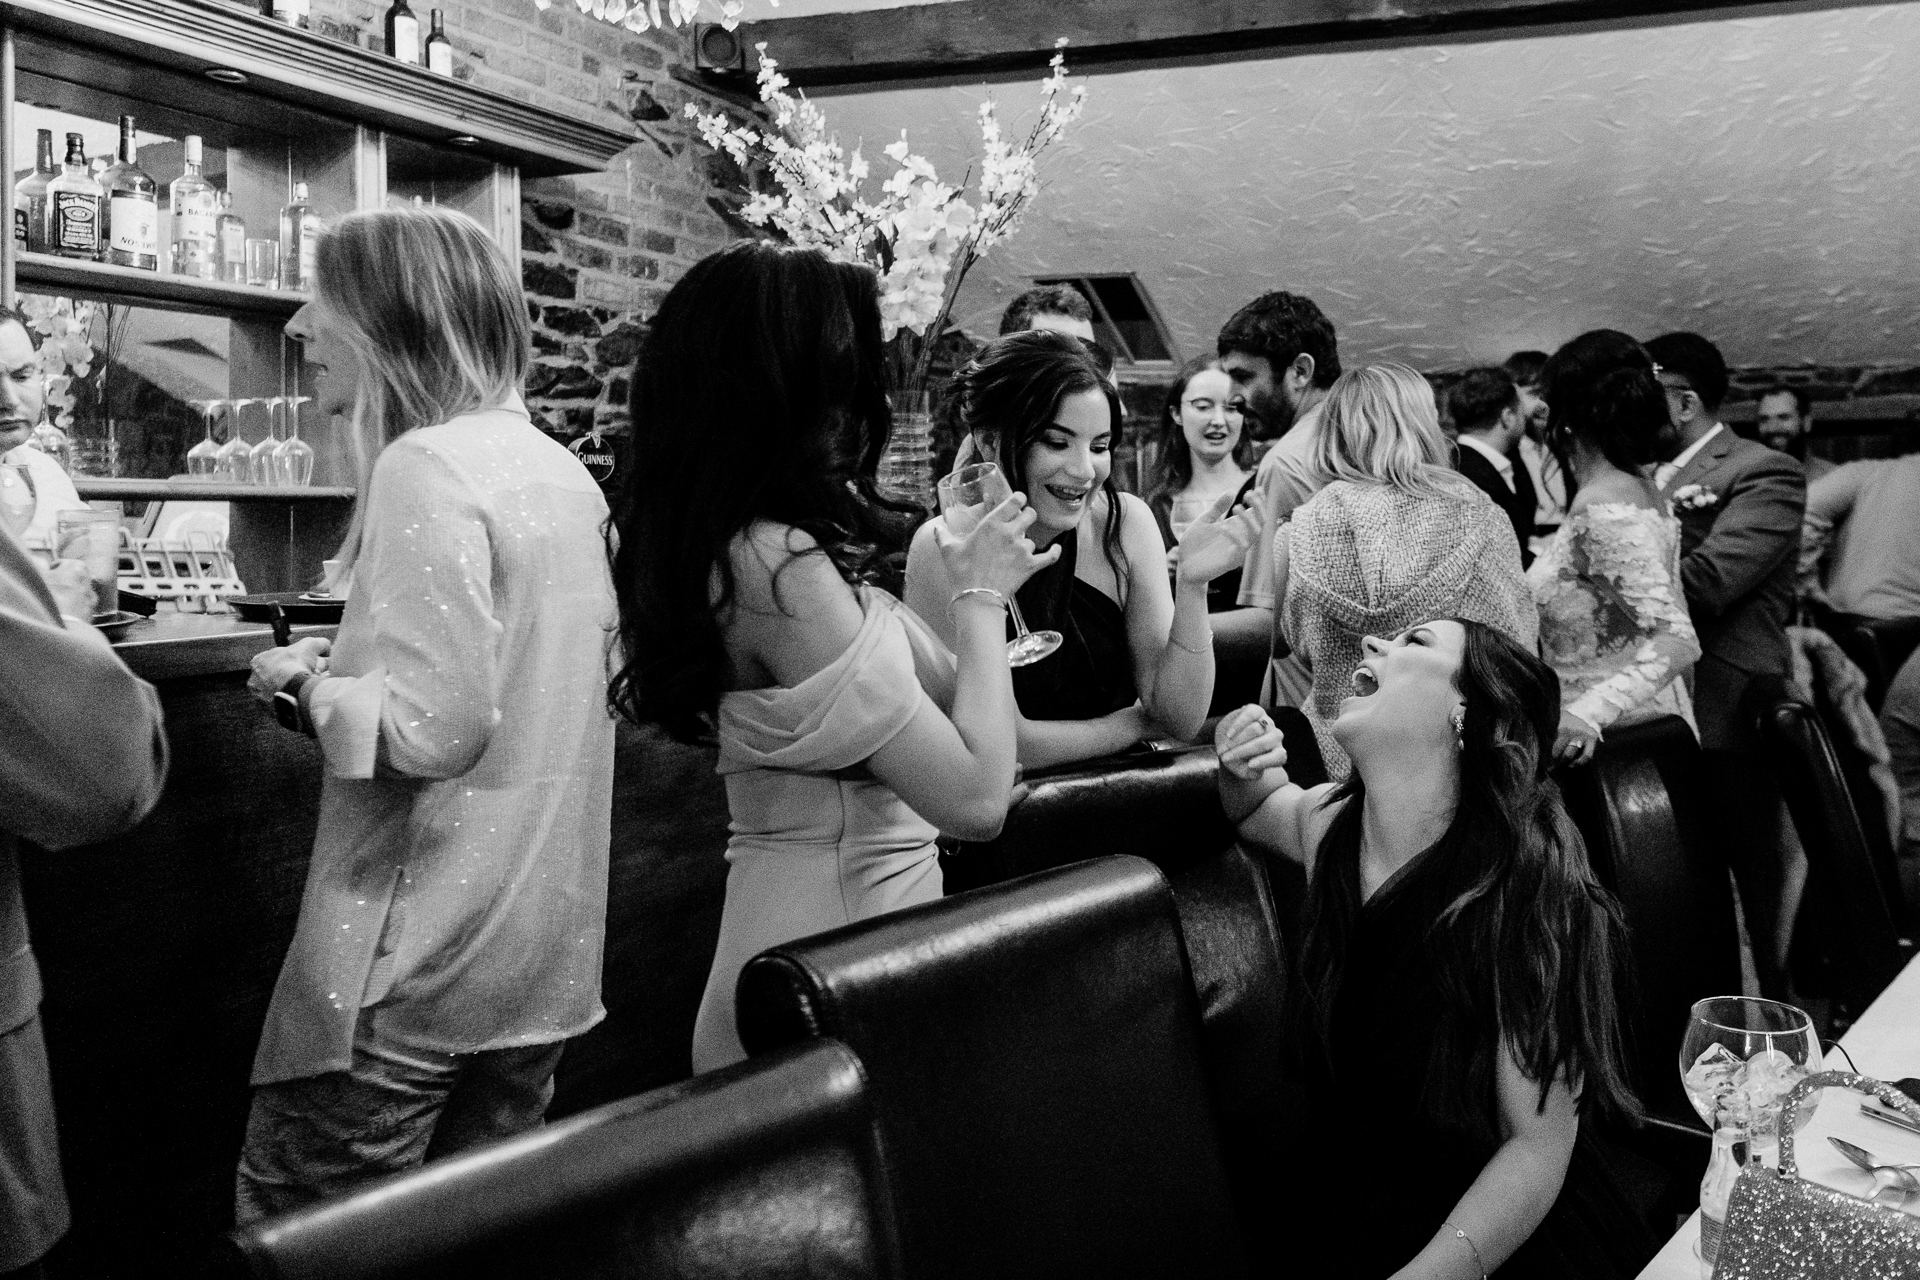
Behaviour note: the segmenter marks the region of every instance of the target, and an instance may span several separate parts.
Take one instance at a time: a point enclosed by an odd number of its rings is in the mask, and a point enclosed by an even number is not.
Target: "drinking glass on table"
[[[0,523],[17,539],[23,539],[37,511],[37,496],[28,465],[23,463],[0,463]]]
[[[227,402],[220,399],[203,399],[190,402],[202,413],[205,431],[204,438],[189,450],[186,457],[188,473],[193,478],[210,480],[216,478],[220,445],[214,440],[213,425],[220,407]]]
[[[997,464],[989,462],[962,467],[938,483],[937,490],[942,517],[950,531],[964,537],[990,512],[1011,496],[1012,490]],[[1014,596],[1009,595],[1006,599],[1017,637],[1007,645],[1009,666],[1017,667],[1029,665],[1050,655],[1060,647],[1064,637],[1057,631],[1029,631]]]
[[[243,484],[249,481],[248,472],[252,448],[243,437],[243,412],[246,407],[257,402],[257,398],[234,398],[228,402],[231,406],[228,438],[221,446],[216,456],[215,478],[226,483]]]
[[[94,588],[96,616],[112,614],[118,611],[118,577],[121,524],[118,512],[84,509],[59,512],[56,518],[55,553],[57,560],[77,559],[84,563]]]
[[[1701,1192],[1700,1256],[1704,1275],[1712,1274],[1732,1187],[1742,1166],[1760,1163],[1760,1151],[1777,1148],[1779,1115],[1786,1096],[1801,1079],[1820,1070],[1821,1055],[1817,1034],[1808,1014],[1792,1006],[1762,998],[1729,996],[1704,999],[1694,1004],[1679,1056],[1680,1073],[1690,1103],[1714,1132],[1713,1149]],[[1817,1093],[1797,1109],[1796,1132],[1809,1123],[1819,1101]]]

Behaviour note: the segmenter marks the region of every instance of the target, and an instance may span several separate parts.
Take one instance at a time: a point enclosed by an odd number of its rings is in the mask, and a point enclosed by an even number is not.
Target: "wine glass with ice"
[[[1821,1052],[1815,1027],[1806,1012],[1787,1004],[1754,997],[1714,997],[1695,1002],[1678,1060],[1685,1090],[1696,1111],[1711,1129],[1734,1128],[1744,1133],[1756,1148],[1776,1143],[1778,1114],[1787,1094],[1800,1079],[1820,1070]],[[1796,1131],[1810,1121],[1818,1098],[1810,1099],[1797,1110]]]
[[[970,532],[987,514],[1012,495],[1011,488],[997,464],[988,462],[963,467],[939,482],[937,490],[942,516],[949,530],[961,537]],[[1062,635],[1054,630],[1029,631],[1015,598],[1008,596],[1007,602],[1017,637],[1007,645],[1009,666],[1018,667],[1032,664],[1054,653],[1064,641]]]

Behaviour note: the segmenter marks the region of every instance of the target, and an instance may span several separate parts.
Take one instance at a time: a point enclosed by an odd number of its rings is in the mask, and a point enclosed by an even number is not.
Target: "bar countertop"
[[[131,625],[113,647],[134,673],[149,681],[249,671],[252,656],[274,645],[270,625],[244,621],[233,615],[207,615],[180,613],[164,610]],[[293,626],[294,638],[316,636],[333,638],[337,626]]]

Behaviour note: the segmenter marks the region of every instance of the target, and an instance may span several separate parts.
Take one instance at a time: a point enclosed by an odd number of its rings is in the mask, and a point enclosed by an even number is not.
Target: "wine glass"
[[[205,430],[204,439],[189,450],[186,456],[188,474],[195,478],[210,480],[216,478],[220,448],[213,435],[213,424],[220,407],[227,402],[218,398],[190,401],[202,413]]]
[[[1696,1001],[1680,1052],[1679,1065],[1685,1090],[1698,1115],[1713,1129],[1733,1128],[1743,1133],[1756,1148],[1776,1143],[1780,1108],[1795,1083],[1820,1069],[1821,1053],[1815,1028],[1807,1013],[1784,1003],[1753,997],[1716,997]],[[1803,1102],[1796,1115],[1796,1131],[1810,1122],[1818,1097]]]
[[[303,488],[311,484],[316,454],[312,447],[300,439],[298,428],[299,406],[310,401],[312,397],[295,395],[281,398],[285,404],[286,437],[276,448],[273,456],[275,483]]]
[[[17,539],[23,539],[37,511],[37,497],[28,463],[6,463],[0,465],[0,523]]]
[[[247,484],[249,463],[252,448],[245,440],[242,432],[245,407],[257,402],[257,398],[235,398],[229,401],[231,408],[228,439],[222,444],[216,456],[215,478],[221,481],[236,484]]]
[[[990,512],[1011,496],[1011,489],[997,464],[989,462],[963,467],[940,481],[937,490],[942,516],[951,532],[964,537]],[[1009,666],[1018,667],[1032,664],[1054,653],[1064,641],[1058,631],[1029,631],[1015,598],[1010,594],[1006,599],[1017,637],[1007,645]]]
[[[281,442],[275,431],[274,411],[276,407],[284,409],[287,400],[286,396],[269,396],[261,399],[267,408],[268,435],[252,447],[248,468],[249,481],[256,485],[269,486],[278,483],[274,465],[276,451]]]

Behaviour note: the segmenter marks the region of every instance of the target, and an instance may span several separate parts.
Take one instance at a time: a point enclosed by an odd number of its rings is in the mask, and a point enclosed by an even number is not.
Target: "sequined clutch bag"
[[[1732,1192],[1713,1280],[1911,1280],[1920,1274],[1920,1218],[1800,1178],[1794,1154],[1794,1125],[1800,1102],[1816,1088],[1841,1087],[1872,1094],[1889,1107],[1920,1121],[1920,1110],[1894,1087],[1851,1072],[1822,1072],[1799,1082],[1785,1101],[1779,1121],[1779,1169],[1752,1166],[1741,1174]]]

